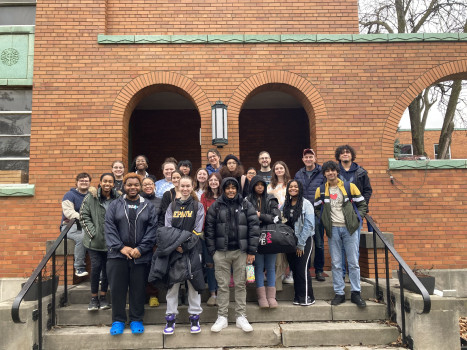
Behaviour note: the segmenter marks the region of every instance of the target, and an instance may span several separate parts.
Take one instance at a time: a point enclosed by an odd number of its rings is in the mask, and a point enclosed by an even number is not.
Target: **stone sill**
[[[451,169],[467,169],[467,159],[436,160],[429,160],[431,159],[423,160],[397,160],[393,158],[388,159],[389,165],[389,170],[428,170]]]
[[[241,44],[272,43],[276,44],[289,43],[375,43],[402,42],[406,42],[463,41],[467,41],[467,33],[426,33],[404,34],[399,34],[262,34],[258,35],[242,34],[214,35],[202,34],[204,35],[113,35],[99,34],[97,40],[98,44]]]
[[[35,194],[35,185],[33,184],[0,184],[0,197],[26,196],[34,196]]]
[[[0,34],[34,34],[35,32],[35,25],[3,25],[5,26],[0,25]]]

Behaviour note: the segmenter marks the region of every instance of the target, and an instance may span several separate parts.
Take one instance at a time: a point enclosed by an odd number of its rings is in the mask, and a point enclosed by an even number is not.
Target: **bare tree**
[[[431,32],[467,32],[467,3],[463,0],[364,0],[360,0],[359,4],[360,18],[360,32],[365,33],[408,33]],[[462,80],[454,80],[443,88],[441,84],[432,85],[420,93],[408,106],[411,126],[413,151],[415,155],[426,155],[424,147],[424,132],[427,119],[430,109],[438,100],[443,101],[448,100],[444,113],[444,120],[440,136],[438,151],[438,158],[445,158],[448,152],[454,127],[454,117],[458,111],[457,107],[462,87]]]

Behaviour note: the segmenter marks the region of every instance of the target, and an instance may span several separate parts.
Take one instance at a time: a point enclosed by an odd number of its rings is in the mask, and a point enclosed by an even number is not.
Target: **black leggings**
[[[106,293],[108,289],[108,281],[106,268],[107,258],[107,251],[99,251],[88,249],[89,254],[91,262],[91,294],[97,294],[99,289],[99,281],[101,278],[101,291]],[[101,277],[101,271],[102,273],[102,280]]]

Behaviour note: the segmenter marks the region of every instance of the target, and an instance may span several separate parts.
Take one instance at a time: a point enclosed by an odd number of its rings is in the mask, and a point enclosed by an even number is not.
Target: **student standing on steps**
[[[246,200],[239,194],[240,186],[236,178],[228,177],[221,182],[222,196],[208,209],[205,228],[205,235],[208,252],[213,256],[215,267],[215,274],[219,286],[217,299],[219,307],[217,320],[211,328],[211,332],[219,332],[228,325],[228,309],[230,292],[229,287],[231,268],[233,268],[233,276],[235,284],[235,300],[236,326],[246,332],[254,331],[246,318],[246,264],[254,263],[259,237],[259,220],[253,205]]]
[[[313,204],[316,190],[319,186],[325,182],[325,179],[321,170],[321,166],[317,162],[317,156],[313,149],[308,148],[303,150],[302,159],[305,166],[298,171],[295,175],[295,179],[302,183],[304,191],[304,197]],[[313,237],[315,245],[315,256],[313,264],[315,269],[316,279],[321,282],[326,280],[323,274],[324,262],[324,229],[321,223],[315,218],[315,233]]]
[[[144,333],[143,322],[147,269],[151,259],[156,239],[156,217],[154,208],[152,203],[140,196],[142,181],[141,177],[135,173],[130,173],[124,176],[123,182],[125,194],[112,202],[106,212],[105,221],[105,237],[108,250],[107,271],[111,289],[112,305],[112,326],[110,330],[111,335],[122,334],[127,320],[127,314],[125,310],[129,291],[129,317],[132,334]]]
[[[76,177],[76,187],[69,190],[64,196],[62,200],[62,220],[60,229],[63,231],[68,223],[73,219],[79,219],[79,213],[81,205],[89,189],[91,181],[91,176],[87,173],[79,173]],[[82,243],[83,235],[82,229],[80,224],[77,222],[72,225],[67,235],[67,237],[75,242],[74,255],[74,260],[75,276],[82,277],[89,275],[86,270],[85,257],[86,251]]]
[[[98,188],[91,187],[88,194],[83,201],[80,212],[80,223],[83,230],[83,244],[87,249],[91,262],[91,300],[88,307],[88,311],[93,311],[109,309],[110,307],[106,297],[108,286],[108,282],[106,269],[107,257],[107,249],[105,241],[104,229],[105,213],[111,202],[118,198],[120,194],[114,189],[114,175],[111,173],[103,173],[100,178],[100,182]],[[101,280],[101,292],[98,297],[99,284],[99,280]]]
[[[165,226],[157,231],[157,238],[158,246],[155,253],[151,270],[157,269],[164,265],[163,260],[167,262],[168,266],[166,279],[169,286],[166,297],[167,302],[166,323],[163,333],[169,335],[174,334],[176,319],[178,312],[178,297],[180,284],[187,281],[188,289],[188,309],[190,325],[190,330],[192,334],[201,332],[199,321],[202,311],[200,294],[205,288],[204,276],[202,271],[201,256],[202,250],[200,238],[204,222],[204,209],[202,204],[198,201],[197,196],[193,189],[193,179],[185,175],[181,178],[179,188],[181,196],[167,208],[165,219]],[[161,279],[161,275],[155,270],[154,277],[150,276],[150,280]]]
[[[310,264],[313,245],[314,225],[315,225],[314,216],[313,205],[304,197],[302,184],[296,180],[291,180],[287,186],[286,197],[283,209],[283,215],[287,225],[293,229],[297,240],[297,245],[296,252],[286,254],[290,268],[293,272],[294,280],[294,296],[293,305],[309,306],[313,305],[315,301],[310,273]]]
[[[285,162],[281,161],[276,161],[272,167],[272,172],[271,181],[267,187],[267,193],[273,195],[277,198],[278,202],[278,207],[281,211],[285,201],[286,191],[287,185],[291,178],[289,170]],[[277,291],[282,291],[283,285],[282,277],[286,275],[286,270],[288,267],[286,256],[283,252],[276,255],[276,281],[275,286]]]
[[[276,308],[278,305],[276,300],[275,273],[276,254],[264,254],[256,253],[255,258],[255,276],[256,282],[258,303],[261,308]],[[252,178],[250,185],[250,193],[246,198],[254,207],[260,221],[260,227],[270,224],[280,222],[281,218],[281,214],[278,208],[278,201],[276,197],[267,193],[265,179],[259,175]],[[264,284],[264,270],[267,274],[267,288]]]
[[[207,306],[217,306],[217,294],[218,285],[215,277],[214,266],[214,261],[211,255],[208,253],[205,240],[206,239],[202,240],[203,250],[203,259],[205,266],[205,270],[208,286],[210,293],[210,297],[207,302]],[[205,216],[206,217],[208,209],[220,196],[220,185],[222,180],[219,173],[211,173],[208,178],[206,191],[202,194],[200,202],[202,203],[204,208]]]
[[[360,275],[360,269],[358,259],[360,221],[358,215],[362,217],[365,215],[367,208],[366,202],[355,184],[351,183],[345,183],[338,178],[339,170],[339,165],[331,160],[322,165],[322,171],[327,181],[324,185],[320,186],[316,191],[314,206],[316,215],[319,217],[327,233],[331,259],[333,284],[335,295],[334,299],[331,301],[331,305],[338,305],[345,302],[345,294],[344,290],[345,284],[342,278],[342,248],[344,248],[348,263],[351,288],[351,301],[360,307],[365,307],[367,303],[361,298]],[[358,212],[354,209],[354,203]]]

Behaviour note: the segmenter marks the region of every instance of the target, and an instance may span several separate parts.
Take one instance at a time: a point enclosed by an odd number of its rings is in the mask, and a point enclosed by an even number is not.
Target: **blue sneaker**
[[[201,331],[200,323],[199,322],[200,316],[198,315],[190,315],[189,318],[191,326],[190,327],[190,332],[193,334],[200,333]]]

